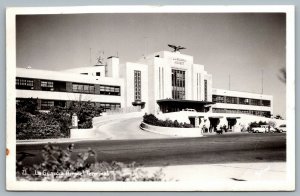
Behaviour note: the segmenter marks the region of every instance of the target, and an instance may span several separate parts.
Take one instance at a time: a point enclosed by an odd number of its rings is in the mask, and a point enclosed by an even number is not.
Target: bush
[[[38,114],[40,115],[31,116],[28,122],[26,123],[21,123],[17,124],[16,135],[17,135],[17,139],[21,140],[24,139],[36,139],[57,138],[66,136],[61,133],[59,124],[56,120],[52,118],[48,118],[48,115],[42,114]]]
[[[17,180],[34,181],[163,181],[164,175],[161,169],[150,175],[145,171],[139,168],[135,162],[128,164],[114,161],[110,163],[106,162],[98,162],[96,152],[90,149],[83,153],[78,153],[76,160],[72,159],[72,153],[74,149],[74,144],[70,145],[64,150],[59,147],[48,144],[42,149],[42,162],[29,167],[24,166],[23,162],[25,158],[33,155],[24,153],[17,161],[16,168],[16,174]]]
[[[72,114],[75,113],[77,114],[79,120],[78,125],[79,128],[93,128],[93,117],[100,116],[102,110],[98,107],[96,107],[90,102],[72,102],[69,107],[64,107],[56,106],[51,108],[49,112],[45,113],[42,113],[37,110],[37,100],[31,99],[23,100],[17,104],[16,119],[16,131],[17,139],[40,139],[53,138],[70,137],[70,131],[72,118]]]
[[[192,128],[195,127],[191,124],[185,123],[179,123],[177,120],[173,121],[169,119],[164,120],[160,120],[155,117],[155,115],[151,114],[145,114],[143,117],[143,122],[147,124],[157,126],[168,127],[185,128]]]
[[[93,126],[93,121],[92,123],[93,118],[100,115],[102,111],[100,107],[96,107],[94,104],[89,101],[85,102],[71,102],[70,106],[68,109],[69,113],[74,114],[72,113],[76,113],[77,116],[79,121],[78,122],[78,128],[92,128]]]
[[[151,114],[147,115],[149,114],[145,114],[143,117],[143,122],[148,123],[146,124],[154,125],[158,123],[158,119],[154,116],[156,115]]]

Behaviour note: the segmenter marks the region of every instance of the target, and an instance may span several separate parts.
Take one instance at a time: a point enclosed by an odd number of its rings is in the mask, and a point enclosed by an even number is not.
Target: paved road
[[[284,162],[286,159],[286,134],[238,134],[216,135],[198,138],[184,138],[162,139],[126,140],[100,140],[74,142],[75,148],[73,156],[75,157],[78,152],[86,151],[90,147],[96,151],[99,160],[111,161],[114,160],[126,162],[130,162],[134,161],[141,164],[148,166],[179,165],[192,164],[207,164],[230,163],[268,162]],[[24,164],[32,164],[41,161],[40,149],[44,146],[40,144],[17,144],[17,153],[24,152],[35,154],[35,156],[24,161]],[[55,144],[64,148],[68,146],[68,142],[61,144]]]
[[[96,137],[102,139],[111,139],[116,140],[127,139],[125,140],[132,139],[148,139],[165,138],[169,138],[173,136],[169,136],[148,132],[144,131],[139,128],[140,124],[142,121],[142,117],[135,117],[137,118],[132,118],[128,119],[120,120],[102,125],[96,128]]]

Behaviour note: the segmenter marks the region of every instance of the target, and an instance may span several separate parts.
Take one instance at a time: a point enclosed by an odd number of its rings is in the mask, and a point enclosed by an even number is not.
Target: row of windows
[[[20,78],[16,78],[16,89],[21,89],[32,90],[36,89],[37,90],[48,91],[52,91],[67,92],[67,82],[56,81],[42,80],[40,82],[40,87],[36,86],[35,88],[34,83],[34,79]],[[119,96],[121,95],[120,90],[120,86],[116,86],[100,85],[100,91],[96,92],[94,84],[73,83],[71,83],[72,85],[72,92],[79,93],[97,94],[108,95],[112,95]]]
[[[121,95],[120,91],[120,87],[118,86],[112,86],[100,85],[100,94],[107,95],[114,95],[119,96]]]
[[[48,110],[52,107],[54,107],[54,101],[52,100],[41,100],[41,110]]]
[[[114,110],[118,109],[122,106],[118,103],[100,103],[100,107],[101,107],[103,111]]]
[[[250,110],[246,110],[230,109],[218,108],[214,108],[212,109],[213,113],[231,113],[248,114],[260,116],[270,116],[270,111],[264,111]]]
[[[95,87],[94,85],[86,84],[76,84],[76,83],[74,84],[73,82],[72,86],[72,90],[73,92],[84,93],[89,93],[94,94],[95,92]]]
[[[16,88],[27,89],[34,89],[34,87],[33,80],[31,79],[20,78],[16,78]]]
[[[213,98],[213,102],[217,103],[221,103],[238,104],[248,105],[261,106],[266,106],[270,107],[271,103],[271,101],[269,100],[265,100],[255,99],[245,98],[233,97],[227,96],[213,95],[212,100]]]
[[[40,109],[43,110],[48,110],[55,106],[66,107],[66,105],[67,101],[57,100],[42,100],[44,99],[40,100]],[[119,103],[105,103],[101,102],[101,103],[92,102],[92,103],[95,107],[97,106],[101,108],[104,112],[110,110],[115,110],[120,108],[121,106],[121,104]],[[16,101],[16,103],[24,102],[25,101],[29,99],[18,98]]]

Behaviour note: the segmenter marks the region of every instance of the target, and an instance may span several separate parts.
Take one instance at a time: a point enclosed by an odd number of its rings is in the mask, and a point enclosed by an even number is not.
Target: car
[[[183,111],[197,112],[195,111],[197,110],[193,109],[187,108],[182,110]]]
[[[252,130],[253,133],[266,133],[267,132],[267,128],[263,125],[260,126],[262,127],[253,127]]]
[[[286,124],[284,124],[280,125],[280,126],[276,128],[276,131],[282,133],[282,132],[286,132]]]
[[[260,127],[256,127],[252,128],[252,132],[255,133],[273,133],[277,131],[272,127],[269,125],[261,125]]]

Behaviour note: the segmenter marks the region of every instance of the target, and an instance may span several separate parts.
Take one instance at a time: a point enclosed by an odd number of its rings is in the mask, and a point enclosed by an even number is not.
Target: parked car
[[[282,133],[282,132],[286,132],[286,124],[284,124],[280,125],[280,126],[276,128],[276,131]]]
[[[268,127],[270,126],[266,125],[262,125],[259,127],[253,127],[252,130],[253,133],[264,133],[268,132]]]

